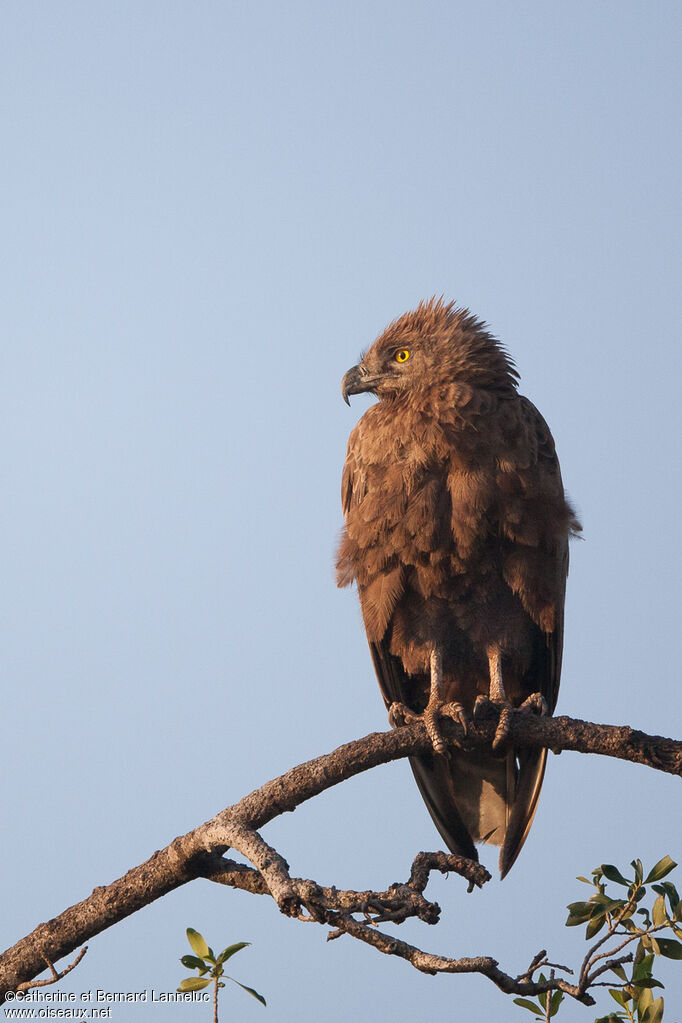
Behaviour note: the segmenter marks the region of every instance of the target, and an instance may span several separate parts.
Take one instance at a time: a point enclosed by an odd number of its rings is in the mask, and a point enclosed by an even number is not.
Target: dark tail
[[[499,862],[501,879],[509,872],[521,850],[530,829],[540,793],[546,762],[546,750],[512,752],[498,757],[488,753],[460,752],[451,750],[449,756],[425,755],[411,759],[411,766],[421,794],[438,830],[451,852],[478,860],[475,842],[487,842],[501,847]]]

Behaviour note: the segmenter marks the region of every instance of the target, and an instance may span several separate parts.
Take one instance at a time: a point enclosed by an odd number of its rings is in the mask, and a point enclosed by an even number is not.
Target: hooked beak
[[[341,390],[342,396],[347,405],[350,405],[349,396],[350,395],[372,391],[378,382],[376,378],[372,377],[368,370],[361,363],[351,368],[344,376],[341,385]]]

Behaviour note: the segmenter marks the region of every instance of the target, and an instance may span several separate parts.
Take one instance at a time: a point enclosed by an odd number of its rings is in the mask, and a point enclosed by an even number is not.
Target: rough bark
[[[481,972],[504,991],[524,995],[547,990],[548,986],[532,982],[527,973],[515,978],[503,973],[489,956],[454,960],[426,953],[376,929],[376,922],[399,923],[412,916],[436,924],[441,909],[423,897],[430,870],[460,873],[471,887],[485,883],[490,877],[482,867],[463,858],[439,853],[417,855],[408,881],[381,892],[342,891],[290,876],[287,861],[259,835],[257,829],[334,785],[378,765],[428,750],[430,741],[423,724],[417,723],[388,732],[371,734],[296,767],[269,782],[161,850],[107,886],[98,887],[82,901],[39,926],[0,957],[0,1005],[7,992],[31,981],[46,968],[79,948],[85,941],[188,881],[201,876],[255,893],[272,895],[283,913],[332,926],[331,938],[345,932],[387,953],[403,957],[424,972]],[[546,718],[516,711],[511,718],[513,746],[599,754],[626,760],[678,776],[682,776],[682,742],[647,734],[626,726],[601,725],[564,717]],[[464,750],[492,742],[497,722],[494,710],[488,716],[471,723],[465,735],[458,721],[444,720],[443,732],[448,742]],[[592,1001],[587,993],[562,980],[551,982],[582,1001]],[[248,859],[252,866],[223,858],[229,848]]]

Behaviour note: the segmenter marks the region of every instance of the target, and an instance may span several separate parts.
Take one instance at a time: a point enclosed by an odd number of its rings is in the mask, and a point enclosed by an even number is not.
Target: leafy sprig
[[[641,859],[631,861],[632,876],[627,877],[613,864],[604,864],[592,871],[591,879],[579,876],[578,880],[595,888],[589,899],[569,904],[566,926],[585,926],[585,937],[588,942],[600,936],[588,951],[581,968],[577,988],[583,993],[596,987],[606,987],[619,1009],[597,1019],[594,1023],[662,1023],[664,1008],[663,996],[654,997],[653,989],[665,987],[652,973],[658,956],[682,961],[682,928],[682,902],[674,884],[663,880],[677,865],[668,855],[655,864],[645,876]],[[563,1000],[562,991],[551,989],[539,995],[537,1003],[525,998],[514,999],[516,1005],[534,1013],[536,1020],[548,1021],[557,1014]],[[648,885],[656,896],[651,906],[642,904],[649,893]],[[635,941],[635,952],[619,955]],[[609,882],[624,891],[606,890]],[[660,931],[671,931],[674,937],[662,937]],[[541,973],[539,981],[546,984],[547,978]],[[598,979],[610,974],[611,980]]]
[[[218,1023],[218,992],[226,986],[224,980],[228,980],[235,984],[265,1006],[266,999],[254,989],[243,984],[224,973],[224,964],[236,953],[249,946],[250,942],[238,942],[228,946],[217,956],[201,934],[192,928],[187,928],[186,932],[188,940],[194,954],[182,956],[179,962],[189,970],[197,970],[197,976],[186,978],[181,982],[177,990],[181,992],[193,992],[202,990],[214,983],[214,1023]]]

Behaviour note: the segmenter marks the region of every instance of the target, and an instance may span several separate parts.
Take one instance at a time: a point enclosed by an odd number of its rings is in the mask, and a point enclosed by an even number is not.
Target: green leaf
[[[627,999],[619,989],[609,989],[609,993],[614,1000],[622,1007],[626,1007]]]
[[[602,928],[606,922],[605,911],[601,911],[594,915],[587,925],[585,937],[588,940],[595,936]]]
[[[655,891],[660,894],[667,895],[672,911],[674,912],[675,907],[680,900],[680,897],[675,886],[670,881],[665,881],[660,884],[655,884],[652,886]]]
[[[550,1005],[550,1017],[554,1016],[558,1011],[558,1009],[564,997],[564,993],[560,990],[555,990],[551,996]]]
[[[638,997],[637,1007],[638,1012],[641,1018],[646,1011],[653,1003],[653,996],[649,989],[643,989]]]
[[[664,1003],[662,998],[658,998],[649,1005],[643,1013],[640,1012],[640,1023],[660,1023],[663,1017]]]
[[[197,977],[190,977],[192,978],[187,978],[182,981],[177,990],[180,992],[196,991],[201,990],[211,983],[211,979],[204,979]]]
[[[671,939],[657,938],[656,940],[660,950],[660,953],[667,958],[681,960],[682,958],[682,943],[678,941]]]
[[[626,983],[627,977],[625,971],[622,966],[611,967],[613,973],[621,980]]]
[[[515,998],[513,1003],[528,1010],[536,1014],[540,1015],[542,1011],[539,1005],[530,1001],[530,1000],[522,998]]]
[[[609,900],[603,904],[603,906],[607,913],[614,916],[618,915],[625,907],[626,903],[622,900]]]
[[[614,865],[608,864],[601,864],[601,873],[609,880],[627,887],[631,882],[624,878],[618,869]]]
[[[594,904],[591,902],[576,902],[568,905],[569,915],[564,926],[568,927],[581,925],[589,920],[594,910]]]
[[[636,964],[633,971],[633,982],[637,983],[641,978],[650,976],[653,963],[653,955],[645,955]]]
[[[250,942],[237,942],[225,948],[218,957],[217,962],[222,963],[226,962],[230,957],[251,944]]]
[[[244,985],[230,977],[229,979],[233,981],[238,986],[248,993],[266,1007],[266,1002],[265,998],[252,988]]]
[[[590,916],[577,916],[569,915],[565,923],[566,927],[578,926],[584,924],[589,917]]]
[[[630,862],[635,871],[635,880],[637,883],[641,883],[643,876],[643,866],[641,860],[637,859]]]
[[[658,881],[672,871],[677,865],[670,856],[665,856],[656,863],[649,873],[644,883],[647,884],[654,881]]]
[[[613,900],[610,895],[601,892],[594,895],[590,900],[590,904],[604,906],[613,905],[624,906],[625,904],[623,900]]]
[[[185,955],[180,960],[182,965],[189,969],[206,969],[206,964],[203,959],[190,955]]]
[[[654,903],[652,914],[653,924],[656,926],[664,924],[667,918],[665,900],[664,895],[658,895]]]
[[[584,883],[591,885],[593,881],[591,881],[586,878],[582,876],[577,876],[577,878],[576,879]]]
[[[204,959],[208,957],[210,953],[210,949],[202,935],[192,928],[187,928],[186,932],[189,943],[196,955]]]

